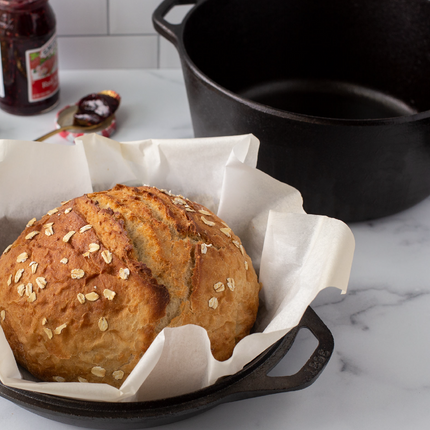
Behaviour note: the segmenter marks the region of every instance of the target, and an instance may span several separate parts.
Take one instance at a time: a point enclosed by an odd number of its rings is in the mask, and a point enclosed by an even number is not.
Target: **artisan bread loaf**
[[[111,190],[89,194],[73,199],[50,211],[39,220],[33,219],[14,243],[6,248],[0,259],[0,322],[17,361],[35,376],[45,381],[103,382],[119,388],[163,327],[176,327],[188,324],[195,324],[207,329],[213,355],[218,360],[229,359],[236,343],[250,332],[256,318],[260,286],[250,258],[246,253],[240,240],[222,220],[202,205],[153,187],[129,187],[118,185]]]

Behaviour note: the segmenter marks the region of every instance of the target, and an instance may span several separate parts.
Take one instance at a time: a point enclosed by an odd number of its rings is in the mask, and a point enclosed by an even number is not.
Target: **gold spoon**
[[[60,127],[34,140],[41,142],[54,135],[63,131],[70,130],[73,132],[81,133],[79,132],[85,133],[89,131],[98,131],[104,129],[110,125],[115,118],[114,114],[108,117],[100,123],[92,125],[86,126],[79,126],[68,123],[71,118],[73,121],[73,115],[77,110],[77,106],[72,106],[63,111],[60,115],[57,121]]]

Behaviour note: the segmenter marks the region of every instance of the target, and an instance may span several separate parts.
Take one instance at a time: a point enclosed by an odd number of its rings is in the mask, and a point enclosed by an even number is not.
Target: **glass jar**
[[[19,115],[31,115],[45,112],[52,109],[59,103],[59,92],[58,67],[55,15],[47,0],[0,0],[0,42],[2,65],[0,69],[0,108],[9,113]]]

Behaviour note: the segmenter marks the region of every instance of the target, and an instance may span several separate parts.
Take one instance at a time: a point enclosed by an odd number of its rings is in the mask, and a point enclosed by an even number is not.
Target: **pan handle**
[[[327,364],[331,356],[334,349],[334,340],[330,331],[314,311],[309,306],[298,326],[279,341],[275,353],[263,364],[247,375],[231,387],[235,397],[240,393],[244,394],[240,398],[246,398],[259,396],[281,392],[293,391],[303,389],[312,384],[319,376]],[[308,328],[318,341],[318,345],[306,363],[296,374],[287,376],[273,377],[268,376],[268,374],[286,354],[292,344],[290,335],[295,337],[301,328]],[[290,345],[286,347],[283,345]]]
[[[155,30],[160,34],[168,40],[177,48],[179,40],[179,36],[182,30],[182,23],[178,24],[172,24],[165,20],[165,16],[169,13],[170,10],[176,6],[183,5],[198,4],[202,0],[164,0],[154,11],[152,16],[152,20]]]

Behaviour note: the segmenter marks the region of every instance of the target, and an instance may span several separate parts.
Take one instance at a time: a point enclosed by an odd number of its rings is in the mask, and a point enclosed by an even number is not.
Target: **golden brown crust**
[[[41,380],[104,382],[117,387],[121,385],[160,331],[166,326],[175,327],[187,324],[201,325],[208,332],[214,357],[220,360],[229,358],[236,343],[248,334],[256,318],[260,285],[250,260],[238,238],[217,216],[201,205],[152,187],[128,187],[118,184],[113,190],[89,194],[69,201],[28,226],[14,243],[0,258],[0,322],[18,362]]]

